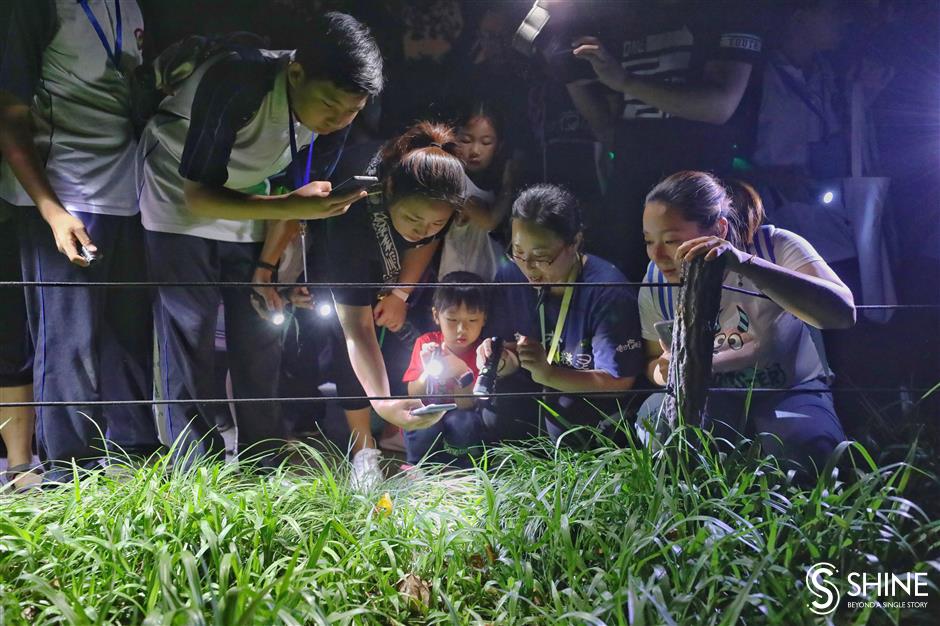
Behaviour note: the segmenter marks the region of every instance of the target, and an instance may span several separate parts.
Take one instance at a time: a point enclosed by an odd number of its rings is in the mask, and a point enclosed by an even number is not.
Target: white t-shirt
[[[198,91],[207,72],[215,65],[231,57],[220,55],[204,63],[185,81],[176,94],[163,101],[157,114],[148,124],[141,139],[138,162],[137,178],[140,189],[140,206],[144,228],[151,231],[192,235],[214,240],[233,242],[258,242],[264,240],[265,222],[258,220],[232,220],[198,217],[187,209],[183,192],[184,178],[180,173]],[[293,160],[290,147],[289,114],[286,86],[286,66],[291,52],[262,50],[263,56],[281,60],[272,84],[249,121],[241,127],[229,129],[234,133],[229,154],[221,157],[227,177],[223,187],[248,193],[268,193],[267,179],[282,172]],[[298,150],[310,144],[316,137],[311,131],[294,119],[294,129]],[[199,129],[207,136],[207,143],[220,143],[212,139],[219,134],[216,128]],[[211,159],[219,158],[209,147],[203,153]],[[199,96],[203,102],[212,103],[204,92]],[[221,84],[219,90],[226,90],[231,85]]]
[[[113,65],[92,23],[76,0],[56,0],[49,24],[49,42],[42,51],[38,75],[14,75],[15,71],[28,74],[33,58],[19,58],[12,52],[4,61],[2,89],[9,90],[6,80],[11,77],[37,82],[15,90],[31,96],[30,108],[34,127],[33,140],[51,186],[67,210],[121,216],[133,216],[138,212],[133,176],[136,146],[130,114],[130,85],[128,77],[142,61],[139,39],[143,34],[143,18],[135,0],[121,0],[121,39],[120,71]],[[113,51],[115,45],[117,23],[114,0],[91,0],[88,5]],[[13,205],[32,206],[33,201],[18,182],[8,164],[4,161],[0,173],[0,197]],[[23,49],[18,39],[46,35],[27,32],[24,21],[17,21],[17,26],[9,33],[5,51]],[[27,11],[25,2],[11,11]]]
[[[470,222],[460,223],[456,218],[445,234],[438,276],[443,277],[454,271],[463,271],[472,272],[486,280],[493,280],[500,265],[501,251],[495,241],[489,236],[489,232]],[[465,176],[467,197],[472,198],[491,207],[495,200],[495,193],[481,189],[467,176]]]
[[[713,373],[712,384],[718,387],[762,387],[787,388],[825,376],[827,372],[809,326],[771,300],[724,289],[722,293],[719,317],[719,330],[715,338],[715,354],[732,351],[737,353],[734,370]],[[797,270],[810,263],[823,263],[822,259],[805,239],[789,231],[765,225],[758,230],[754,243],[746,248],[747,252],[791,270]],[[674,318],[679,288],[661,286],[649,288],[641,286],[638,300],[642,335],[648,341],[658,341],[658,335],[654,327],[655,322]],[[759,291],[753,283],[735,272],[728,272],[723,284],[751,291]],[[651,261],[643,282],[653,284],[669,282]]]

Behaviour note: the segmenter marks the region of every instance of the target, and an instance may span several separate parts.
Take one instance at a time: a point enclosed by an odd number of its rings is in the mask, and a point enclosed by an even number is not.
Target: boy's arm
[[[325,181],[315,181],[290,193],[270,196],[247,194],[218,185],[187,179],[184,183],[184,195],[187,207],[196,216],[215,219],[258,220],[324,219],[345,213],[351,204],[366,196],[366,191],[357,190],[334,197],[330,195],[331,185]]]
[[[277,68],[270,63],[227,58],[217,62],[204,73],[196,89],[190,112],[190,122],[179,166],[179,173],[184,179],[184,195],[187,208],[197,216],[216,219],[252,220],[321,219],[340,214],[354,201],[366,195],[358,191],[330,198],[331,184],[324,181],[315,181],[287,194],[268,196],[247,194],[224,187],[229,177],[228,169],[239,130],[256,115],[265,98],[271,92]]]

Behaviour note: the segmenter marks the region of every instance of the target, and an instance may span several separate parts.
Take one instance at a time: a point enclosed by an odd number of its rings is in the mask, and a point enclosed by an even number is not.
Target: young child
[[[491,281],[503,261],[504,241],[500,242],[521,172],[521,160],[513,157],[513,150],[506,136],[501,115],[488,104],[480,102],[473,105],[458,119],[456,153],[464,162],[467,179],[467,201],[445,235],[440,262],[439,275],[443,276],[456,271],[470,271]]]
[[[467,468],[470,464],[468,452],[483,443],[484,428],[482,420],[473,400],[468,398],[453,398],[453,396],[471,393],[477,376],[476,353],[486,319],[486,300],[483,288],[461,284],[484,282],[478,275],[468,272],[451,272],[440,281],[449,285],[436,288],[433,298],[432,317],[441,330],[425,333],[415,341],[410,364],[403,377],[408,386],[408,394],[414,396],[434,396],[425,403],[455,402],[457,407],[428,429],[408,431],[404,433],[407,460],[410,465],[425,459]]]

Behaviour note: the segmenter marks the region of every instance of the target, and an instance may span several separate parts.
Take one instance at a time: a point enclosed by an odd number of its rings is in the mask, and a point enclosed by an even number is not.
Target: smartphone
[[[331,195],[339,193],[344,194],[359,190],[366,189],[379,182],[376,176],[353,176],[343,181],[338,185],[332,187]]]
[[[660,339],[667,348],[671,348],[671,344],[673,335],[674,321],[672,320],[665,320],[654,323],[654,327]]]
[[[418,416],[441,412],[446,412],[457,408],[456,403],[446,403],[442,404],[430,404],[410,411],[410,414],[414,416]]]

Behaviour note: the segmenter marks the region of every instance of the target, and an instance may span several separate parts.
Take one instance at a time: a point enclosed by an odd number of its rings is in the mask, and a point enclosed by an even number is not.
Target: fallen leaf
[[[417,609],[424,611],[428,606],[430,602],[430,588],[429,584],[416,575],[408,572],[399,582],[397,586],[398,591],[403,595],[407,596]]]

